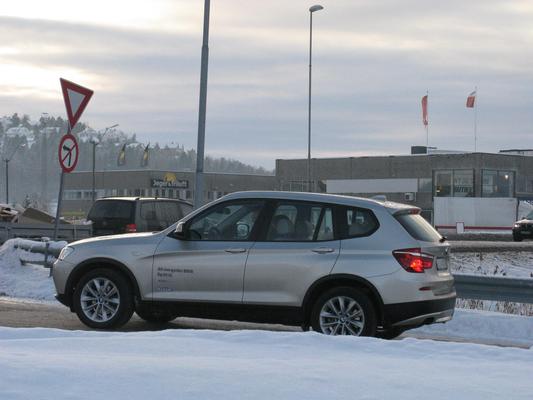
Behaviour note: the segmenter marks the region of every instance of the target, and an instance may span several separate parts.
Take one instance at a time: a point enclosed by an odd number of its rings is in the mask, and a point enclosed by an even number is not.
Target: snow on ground
[[[41,265],[28,264],[22,265],[21,259],[28,261],[44,261],[44,255],[28,252],[14,247],[22,243],[33,242],[22,239],[12,239],[5,242],[0,248],[0,295],[19,298],[27,298],[31,299],[52,301],[54,300],[55,290],[53,282],[49,275],[49,269],[45,268]],[[51,246],[64,246],[67,242],[54,242]]]
[[[501,345],[510,345],[533,346],[533,318],[529,317],[505,314],[497,312],[456,309],[452,320],[443,324],[438,324],[428,325],[406,332],[403,336],[430,337],[449,340],[470,340],[487,343],[493,343]]]
[[[533,252],[505,251],[503,252],[482,252],[484,253],[470,252],[452,253],[450,258],[451,266],[452,273],[475,274],[479,274],[493,276],[504,276],[516,278],[533,278]]]
[[[27,399],[85,399],[89,398],[138,399],[255,399],[415,399],[426,398],[437,399],[530,399],[533,392],[533,350],[411,339],[388,341],[370,338],[330,337],[313,333],[292,333],[286,332],[169,330],[157,332],[121,333],[66,331],[48,329],[0,328],[0,398],[4,400]]]

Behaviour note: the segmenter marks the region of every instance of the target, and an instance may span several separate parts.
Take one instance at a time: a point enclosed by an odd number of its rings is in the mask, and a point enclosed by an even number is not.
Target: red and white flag
[[[422,117],[423,123],[426,127],[428,124],[428,95],[426,95],[422,97]]]
[[[476,96],[476,91],[472,91],[467,98],[466,105],[467,108],[474,108]]]

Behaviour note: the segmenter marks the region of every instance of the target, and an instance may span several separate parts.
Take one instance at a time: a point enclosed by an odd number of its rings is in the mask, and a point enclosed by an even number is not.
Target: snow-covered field
[[[312,333],[249,331],[229,331],[168,330],[159,332],[119,333],[85,332],[44,329],[0,328],[0,396],[1,400],[22,399],[86,399],[90,398],[135,399],[255,399],[421,399],[531,399],[533,391],[533,350],[411,339],[388,341],[370,338],[330,337]]]
[[[499,313],[457,309],[452,322],[422,327],[408,332],[400,340],[388,341],[370,338],[329,337],[310,332],[269,332],[257,330],[214,331],[206,330],[172,330],[132,333],[73,331],[38,328],[0,328],[0,400],[37,399],[85,399],[89,398],[136,399],[324,399],[413,399],[430,397],[434,399],[532,399],[533,389],[533,318]],[[20,258],[29,259],[32,255],[13,248],[11,243],[0,248],[0,295],[26,299],[53,300],[54,288],[47,269],[36,265],[21,265]],[[480,264],[472,257],[460,259],[460,265],[471,273],[483,273],[495,267],[491,263]],[[508,261],[499,259],[498,271],[505,270],[510,277],[521,270],[521,265],[503,264]],[[430,338],[461,342],[472,341],[485,344],[444,342],[420,338]],[[520,346],[524,348],[489,346],[487,344]]]

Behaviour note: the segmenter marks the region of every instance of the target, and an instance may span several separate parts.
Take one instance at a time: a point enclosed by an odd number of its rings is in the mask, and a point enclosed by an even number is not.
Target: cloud
[[[466,95],[478,85],[478,148],[486,152],[511,147],[530,147],[527,140],[533,123],[532,62],[533,29],[529,26],[533,11],[528,2],[487,0],[467,2],[455,0],[431,4],[418,0],[394,1],[322,1],[325,9],[315,14],[313,61],[313,156],[408,153],[410,145],[425,143],[425,132],[421,124],[420,97],[430,90],[430,143],[442,148],[473,149],[473,114],[465,105]],[[93,4],[87,20],[80,17],[69,23],[61,13],[50,12],[41,19],[16,16],[0,17],[0,37],[4,38],[0,53],[0,115],[23,111],[37,118],[43,111],[60,115],[64,113],[58,81],[60,75],[96,90],[83,118],[97,128],[116,123],[146,141],[178,141],[188,147],[196,147],[202,8],[200,2],[159,0],[150,4],[153,9],[144,19],[139,1],[124,10],[124,18],[95,18],[106,9],[100,0]],[[266,3],[229,0],[212,3],[206,145],[206,152],[273,168],[275,158],[307,156],[308,2],[272,0]]]

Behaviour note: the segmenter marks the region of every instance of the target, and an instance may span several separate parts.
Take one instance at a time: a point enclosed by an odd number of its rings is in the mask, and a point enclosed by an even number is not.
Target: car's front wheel
[[[364,292],[350,287],[340,287],[329,290],[320,296],[316,302],[311,313],[311,324],[314,330],[321,333],[329,335],[375,336],[376,332],[376,312],[371,300]]]
[[[86,325],[92,328],[101,329],[111,329],[120,327],[130,320],[133,310],[133,295],[130,283],[120,272],[110,269],[101,268],[90,271],[83,275],[76,287],[74,294],[74,308],[80,320]]]

